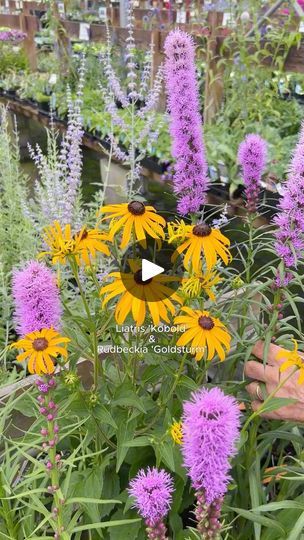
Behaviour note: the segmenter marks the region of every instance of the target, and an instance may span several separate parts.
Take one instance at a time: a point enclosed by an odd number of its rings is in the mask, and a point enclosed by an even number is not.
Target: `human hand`
[[[245,366],[245,376],[255,380],[246,387],[253,400],[252,405],[253,410],[256,411],[263,403],[261,390],[259,383],[264,383],[266,387],[266,391],[268,395],[273,392],[281,380],[291,374],[294,368],[289,368],[281,374],[279,370],[281,365],[285,362],[286,358],[277,359],[278,352],[283,349],[273,344],[270,345],[268,354],[267,363],[264,367],[262,362],[263,358],[264,342],[260,341],[254,347],[252,353],[257,357],[259,361],[248,361]],[[295,372],[278,391],[275,395],[279,397],[299,400],[298,402],[261,415],[266,418],[294,421],[295,422],[304,422],[304,386],[298,383],[299,374]]]

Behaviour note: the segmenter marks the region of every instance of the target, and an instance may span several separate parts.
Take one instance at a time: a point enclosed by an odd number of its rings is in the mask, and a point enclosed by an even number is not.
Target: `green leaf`
[[[172,442],[164,441],[166,442],[155,442],[154,446],[155,452],[157,459],[158,464],[162,461],[171,471],[175,472],[175,471],[174,448]]]
[[[89,504],[87,503],[96,504],[113,504],[111,503],[117,504],[121,504],[121,501],[117,500],[105,499],[106,500],[101,499],[86,497],[75,497],[68,499],[65,501],[65,505],[73,504],[78,503],[82,503]]]
[[[303,512],[298,519],[295,524],[293,528],[289,534],[287,538],[287,540],[300,540],[301,536],[302,537],[301,533],[303,532],[304,526],[304,512]]]
[[[118,426],[117,437],[117,447],[116,456],[117,454],[116,472],[119,472],[121,466],[126,456],[129,448],[124,445],[133,438],[135,430],[137,423],[136,419],[128,420],[123,416]]]
[[[133,394],[113,400],[111,403],[112,406],[131,407],[135,408],[139,410],[143,413],[146,414],[146,410],[140,398],[137,394],[133,393]]]
[[[99,522],[91,524],[80,526],[75,527],[72,532],[75,533],[75,532],[91,530],[96,530],[104,528],[121,526],[130,525],[134,523],[141,522],[141,519],[131,519],[127,520],[109,521],[101,523]]]
[[[123,446],[130,448],[133,447],[140,447],[151,446],[152,444],[151,437],[146,436],[142,436],[134,439],[123,444]]]
[[[266,412],[270,412],[278,409],[282,407],[286,407],[288,405],[296,403],[297,401],[296,399],[292,399],[284,398],[272,397],[274,398],[270,399],[268,403],[262,405],[258,412],[258,416]]]
[[[249,469],[248,474],[249,472],[249,483],[251,502],[252,507],[257,507],[260,502],[260,488],[261,484],[260,473],[260,461],[257,452],[256,454],[256,458]],[[261,525],[258,523],[254,523],[255,540],[260,540],[261,532]]]
[[[272,528],[279,532],[281,535],[285,536],[285,530],[277,521],[255,513],[255,512],[239,508],[227,507],[225,507],[235,512],[245,518],[249,520],[269,528]]]
[[[304,510],[304,503],[300,503],[296,501],[286,500],[278,502],[273,502],[254,508],[253,507],[253,511],[268,512],[275,511],[283,509],[297,509]]]
[[[109,534],[110,540],[135,540],[138,538],[138,534],[142,526],[142,521],[141,521],[130,524],[126,529],[124,525],[115,527],[111,529]],[[122,510],[119,509],[112,517],[113,521],[114,520],[122,519],[124,516]]]
[[[117,429],[117,425],[113,417],[108,409],[103,405],[98,405],[94,410],[94,416],[103,423],[106,424],[110,425],[115,429]]]

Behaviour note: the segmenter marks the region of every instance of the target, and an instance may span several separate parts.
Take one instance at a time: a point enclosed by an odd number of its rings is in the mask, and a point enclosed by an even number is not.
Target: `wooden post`
[[[209,28],[209,35],[207,38],[205,88],[204,119],[204,123],[211,123],[221,105],[223,96],[223,66],[219,67],[218,62],[220,58],[219,52],[218,29],[222,22],[223,18],[223,13],[219,12],[210,12],[208,16]]]
[[[58,58],[60,65],[61,76],[65,77],[69,74],[70,66],[70,41],[65,29],[60,19],[60,15],[57,4],[56,0],[51,0],[50,4],[51,10],[52,24],[55,32]]]
[[[27,58],[28,58],[31,71],[35,71],[37,68],[37,51],[35,41],[35,34],[38,29],[38,22],[37,18],[32,16],[21,13],[20,16],[20,29],[28,35],[24,41],[24,47],[26,54]]]

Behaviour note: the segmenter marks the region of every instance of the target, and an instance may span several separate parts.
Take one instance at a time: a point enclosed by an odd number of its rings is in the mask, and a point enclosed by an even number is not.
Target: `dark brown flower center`
[[[202,329],[206,330],[210,330],[214,327],[214,323],[211,317],[205,316],[201,316],[198,320],[198,322]]]
[[[201,237],[209,236],[211,234],[212,230],[210,226],[205,223],[202,223],[195,226],[194,225],[193,231],[192,231],[194,235]]]
[[[34,350],[38,351],[42,351],[46,349],[47,349],[48,345],[48,341],[44,338],[38,338],[33,341],[33,346]]]
[[[88,231],[85,229],[79,232],[77,236],[79,236],[79,240],[81,241],[87,238],[88,236]]]
[[[133,201],[128,204],[128,208],[129,212],[136,216],[143,215],[145,212],[145,205],[141,202],[137,201]]]
[[[136,283],[136,284],[141,285],[146,285],[152,282],[152,278],[148,279],[144,281],[142,279],[142,270],[138,270],[134,275],[134,279]]]

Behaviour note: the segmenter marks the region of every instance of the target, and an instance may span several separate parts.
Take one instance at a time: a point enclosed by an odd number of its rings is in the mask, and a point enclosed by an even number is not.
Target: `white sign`
[[[107,18],[107,9],[104,5],[103,7],[99,7],[98,13],[99,15],[99,19],[104,22],[106,22]]]
[[[65,6],[63,2],[59,2],[61,3],[58,3],[58,11],[60,15],[65,16]]]
[[[179,24],[185,24],[186,22],[186,11],[184,10],[178,10],[176,14],[176,23]]]
[[[52,73],[49,79],[49,84],[51,85],[55,85],[57,82],[57,74]]]
[[[304,21],[302,21],[300,22],[299,31],[300,33],[304,33]]]
[[[222,26],[229,27],[234,26],[235,22],[235,18],[233,14],[230,12],[225,12],[223,15],[223,19]]]
[[[80,23],[79,32],[79,39],[85,41],[89,41],[90,39],[90,24],[86,23]]]

